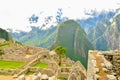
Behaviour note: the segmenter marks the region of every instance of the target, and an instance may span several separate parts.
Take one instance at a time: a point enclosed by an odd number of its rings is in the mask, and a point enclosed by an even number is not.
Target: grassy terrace
[[[61,68],[72,68],[72,66],[58,66]]]
[[[48,67],[48,64],[41,62],[39,62],[32,67],[35,67],[46,68]]]
[[[31,75],[35,73],[30,71],[29,71],[25,74],[27,75]]]
[[[67,80],[67,78],[60,77],[56,80]]]
[[[20,67],[25,64],[25,62],[21,62],[13,61],[1,60],[0,61],[0,68],[7,69],[15,69]]]

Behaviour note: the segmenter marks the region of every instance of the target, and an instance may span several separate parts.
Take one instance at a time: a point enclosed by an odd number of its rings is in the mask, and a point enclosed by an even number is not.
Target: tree
[[[3,50],[0,49],[0,56],[4,54]]]
[[[66,48],[62,47],[63,46],[59,46],[57,47],[56,47],[55,51],[59,56],[59,60],[60,58],[59,63],[59,67],[61,64],[62,58],[65,58],[66,57],[65,52],[66,54]]]

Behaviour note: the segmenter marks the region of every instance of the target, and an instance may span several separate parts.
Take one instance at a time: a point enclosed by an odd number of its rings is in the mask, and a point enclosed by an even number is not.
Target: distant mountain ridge
[[[17,33],[13,33],[15,34],[11,33],[17,41],[18,41],[24,44],[25,45],[31,45],[45,48],[49,48],[50,46],[50,44],[51,46],[53,42],[56,35],[56,28],[58,27],[52,27],[46,30],[43,30],[38,27],[33,27],[35,26],[31,27],[33,29],[31,31],[26,33],[25,32]]]
[[[19,33],[13,32],[10,31],[10,34],[18,41],[24,44],[29,45],[38,46],[46,48],[47,47],[48,49],[49,44],[45,46],[42,45],[42,43],[40,43],[41,38],[40,38],[36,36],[39,34],[39,36],[43,36],[41,35],[40,34],[44,34],[42,33],[47,34],[43,32],[47,31],[46,32],[50,30],[51,33],[49,35],[55,32],[56,34],[56,30],[54,30],[55,28],[54,29],[50,28],[49,30],[49,28],[45,30],[41,29],[47,25],[45,25],[43,26],[40,28],[39,26],[39,28],[35,26],[31,26],[31,28],[32,28],[30,32],[28,32],[20,31]],[[88,35],[97,24],[97,22],[101,21],[105,16],[108,20],[109,19],[112,18],[115,14],[115,13],[111,11],[112,12],[102,12],[98,14],[100,15],[97,15],[97,12],[93,12],[92,14],[88,14],[94,16],[92,17],[84,20],[80,19],[82,20],[78,19],[77,21],[85,31]],[[62,15],[63,14],[61,9],[60,9],[56,12],[58,13],[56,17],[56,21],[58,25],[63,22],[67,20],[70,20],[66,17],[65,19],[65,17],[61,17]],[[35,40],[31,40],[32,36],[30,39],[30,35],[33,36],[34,36],[34,39]],[[49,20],[49,17],[48,20],[45,20],[45,21],[50,21],[51,20],[52,18],[51,16],[50,20]],[[44,22],[48,25],[50,23],[46,22]],[[46,36],[47,38],[47,35],[44,35],[44,37]],[[37,37],[37,38],[36,39],[35,36]],[[32,44],[30,43],[33,42]],[[53,26],[52,24],[51,26]],[[38,33],[37,35],[37,31]],[[29,38],[28,36],[29,34]]]
[[[77,21],[85,31],[88,35],[89,34],[97,24],[99,22],[104,19],[108,19],[108,20],[112,19],[115,15],[117,11],[115,12],[111,11],[107,12],[108,11],[103,11],[99,13],[95,11],[93,12],[91,13],[93,14],[88,14],[92,17],[85,19],[78,19]]]
[[[120,21],[119,23],[120,19],[120,14],[118,14],[113,20],[111,23],[109,22],[107,23],[105,23],[105,21],[104,20],[105,25],[106,25],[106,27],[103,25],[99,25],[98,23],[98,27],[97,25],[89,35],[89,37],[91,41],[95,47],[96,49],[101,50],[111,50],[112,48],[112,50],[116,49],[120,49]],[[98,29],[100,28],[103,30],[100,30]],[[96,35],[99,33],[101,35]],[[110,23],[109,25],[108,23]],[[102,31],[102,34],[101,32]]]
[[[85,31],[87,34],[89,38],[89,39],[96,49],[102,50],[106,50],[109,48],[105,45],[107,45],[106,40],[104,38],[100,39],[99,38],[103,35],[107,28],[107,27],[111,25],[111,22],[115,16],[116,15],[119,13],[120,9],[116,9],[115,11],[103,11],[98,13],[97,11],[93,11],[90,13],[86,13],[86,15],[92,16],[86,19],[78,19],[76,20],[81,26]],[[19,33],[11,32],[10,33],[16,40],[26,45],[30,45],[42,47],[47,48],[49,48],[51,44],[53,44],[55,37],[56,39],[57,27],[53,26],[54,25],[50,25],[53,27],[45,30],[42,30],[42,28],[40,28],[41,26],[31,26],[31,28],[32,28],[30,32],[28,32],[20,31]],[[58,9],[57,13],[59,13],[56,16],[56,20],[57,24],[56,26],[63,22],[67,20],[69,20],[69,18],[61,16],[63,15],[61,14],[65,14],[62,11],[62,9]],[[45,24],[47,24],[48,26],[49,22],[46,22],[46,21],[50,21],[53,17],[52,15],[51,18],[46,17],[46,19],[45,17]],[[105,44],[103,48],[102,45],[103,44],[98,44],[102,42],[104,44]],[[42,26],[43,27],[47,26],[45,25],[44,26]],[[97,46],[100,45],[102,46]],[[53,28],[54,27],[54,30]]]

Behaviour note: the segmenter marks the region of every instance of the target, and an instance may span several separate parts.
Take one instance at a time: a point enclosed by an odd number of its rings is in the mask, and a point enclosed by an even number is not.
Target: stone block
[[[108,79],[106,80],[117,80],[115,76],[113,75],[107,75],[107,77]]]

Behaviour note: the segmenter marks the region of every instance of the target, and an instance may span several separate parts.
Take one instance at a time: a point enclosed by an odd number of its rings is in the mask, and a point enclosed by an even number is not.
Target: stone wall
[[[68,78],[69,74],[70,73],[65,72],[64,73],[60,73],[59,72],[58,77]]]
[[[22,56],[26,56],[25,55],[21,56],[23,55],[13,54],[4,54],[3,56],[2,54],[2,59],[15,61],[22,61],[26,62],[26,59]]]
[[[87,80],[119,80],[120,74],[120,69],[119,71],[120,67],[120,64],[119,59],[120,61],[120,56],[117,54],[120,54],[120,50],[119,52],[118,50],[116,54],[115,52],[111,50],[112,51],[89,51],[88,56],[88,65],[87,76]]]
[[[11,75],[12,75],[17,71],[14,69],[0,69],[0,74]]]
[[[26,49],[27,51],[26,47],[20,48],[15,47],[13,48],[4,49],[4,55],[2,55],[2,58],[5,59],[17,61],[25,61],[26,60],[23,56],[27,55],[26,54]]]
[[[94,56],[91,54],[93,51],[89,51],[88,56],[88,61],[87,74],[87,80],[94,80],[94,75],[95,77],[94,73],[95,75],[94,71],[96,64],[96,62]],[[93,52],[97,53],[96,52],[96,51]]]
[[[52,69],[48,69],[36,68],[29,68],[29,71],[37,73],[35,72],[39,72],[43,74],[46,74],[50,77],[54,75],[54,71],[53,73]]]
[[[40,55],[47,55],[49,52],[50,51],[42,48],[34,47],[32,47],[24,46],[20,48],[18,47],[11,48],[5,49],[4,50],[4,55],[1,56],[2,59],[4,59],[16,61],[21,61],[28,62],[34,59],[35,58],[36,58]],[[29,55],[31,56],[27,58],[26,56]]]

